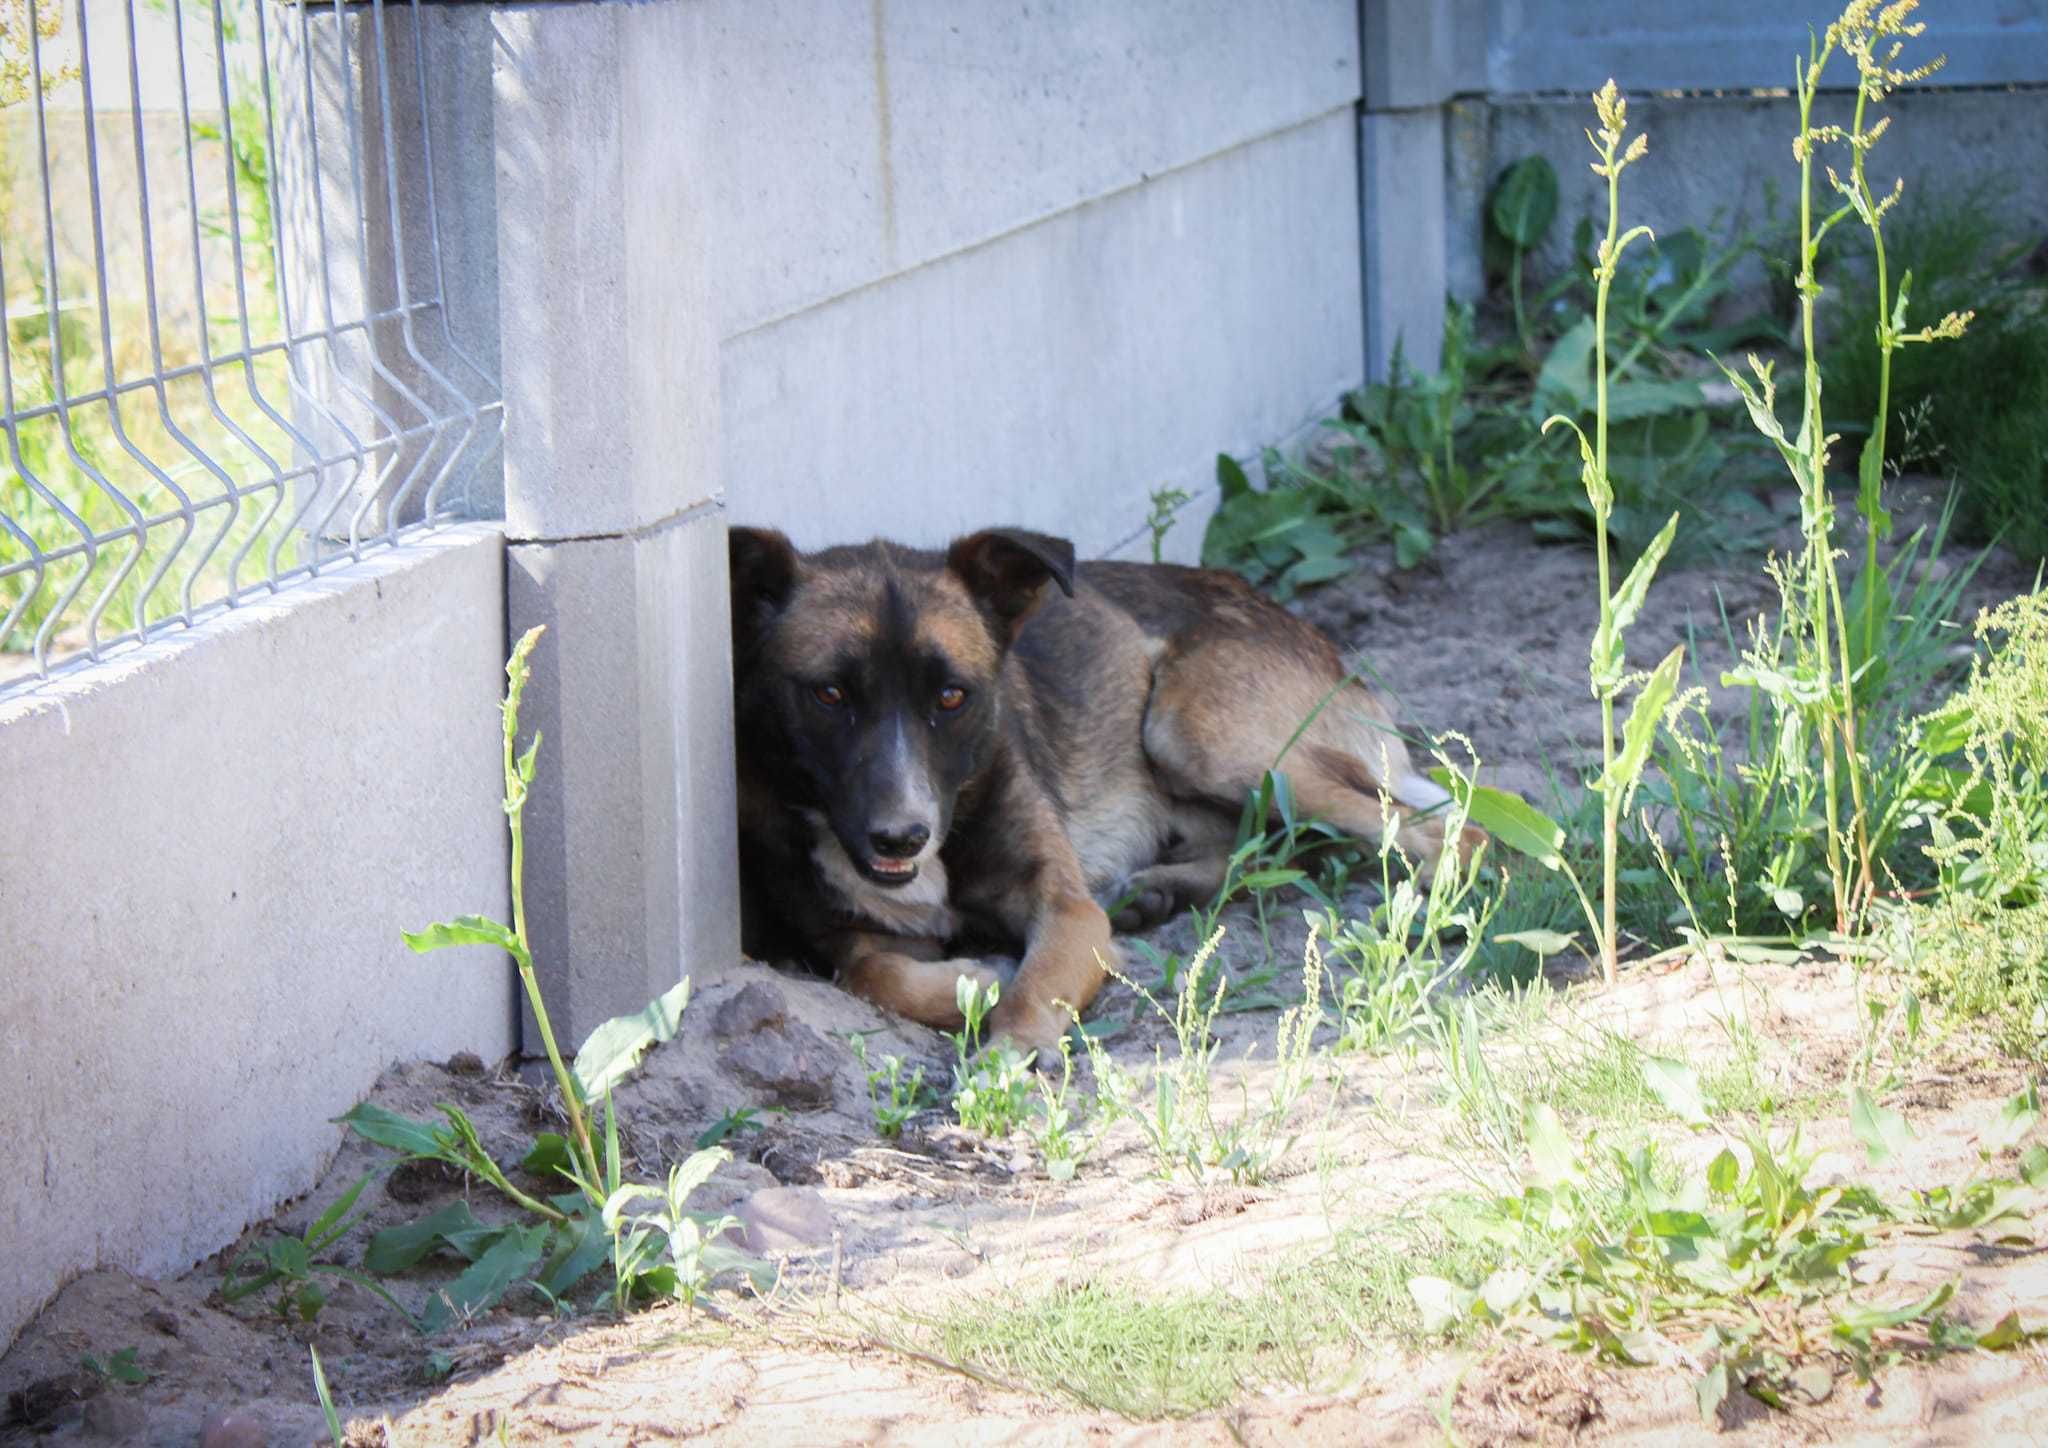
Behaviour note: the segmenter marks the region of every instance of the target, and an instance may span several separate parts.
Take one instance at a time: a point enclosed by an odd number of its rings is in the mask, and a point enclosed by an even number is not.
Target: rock
[[[150,1309],[143,1314],[143,1322],[157,1332],[167,1336],[176,1337],[180,1335],[181,1327],[176,1315],[167,1308],[158,1307]]]
[[[201,1429],[199,1448],[269,1448],[270,1434],[262,1422],[252,1413],[240,1409],[214,1412],[208,1415]]]
[[[834,1094],[834,1047],[818,1032],[798,1022],[785,1022],[742,1037],[726,1047],[720,1060],[727,1070],[744,1082],[766,1092],[776,1105],[816,1107],[830,1105]]]
[[[775,1187],[757,1190],[737,1206],[732,1214],[740,1220],[742,1243],[757,1255],[785,1254],[806,1251],[829,1245],[836,1227],[832,1217],[820,1193],[812,1187]]]
[[[756,981],[747,984],[719,1005],[713,1019],[713,1032],[721,1040],[732,1040],[754,1034],[766,1028],[780,1024],[788,1018],[787,1000],[778,988],[771,983]]]
[[[85,1405],[83,1416],[84,1433],[88,1437],[102,1442],[121,1443],[136,1440],[144,1434],[147,1424],[147,1415],[143,1404],[129,1392],[109,1391],[99,1395]]]
[[[486,1064],[479,1055],[474,1052],[465,1050],[457,1052],[444,1063],[444,1069],[453,1075],[468,1076],[483,1076],[487,1070]]]

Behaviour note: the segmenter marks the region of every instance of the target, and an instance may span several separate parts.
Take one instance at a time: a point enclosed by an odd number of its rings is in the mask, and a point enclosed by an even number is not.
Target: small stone
[[[130,1392],[110,1391],[99,1395],[85,1405],[83,1419],[85,1435],[98,1441],[113,1443],[129,1442],[142,1436],[148,1426],[145,1407]]]
[[[486,1064],[477,1053],[465,1050],[457,1052],[445,1062],[444,1067],[449,1073],[462,1076],[480,1076],[486,1073]]]
[[[269,1448],[270,1435],[267,1429],[254,1414],[239,1409],[214,1412],[208,1415],[202,1427],[198,1448]]]
[[[775,1187],[758,1190],[736,1206],[733,1213],[740,1221],[742,1240],[747,1249],[761,1256],[805,1251],[829,1245],[836,1226],[820,1192],[808,1187]]]
[[[175,1337],[180,1335],[181,1327],[176,1315],[166,1308],[159,1307],[150,1309],[143,1314],[143,1322],[157,1332],[166,1336]]]
[[[721,1040],[730,1040],[754,1034],[768,1027],[778,1025],[787,1020],[788,1010],[786,999],[778,988],[766,982],[755,981],[747,984],[719,1005],[713,1019],[713,1032]]]
[[[796,1022],[788,1022],[745,1036],[729,1045],[722,1054],[722,1065],[740,1080],[769,1094],[775,1105],[813,1107],[830,1105],[834,1094],[834,1051],[828,1042],[812,1028]]]

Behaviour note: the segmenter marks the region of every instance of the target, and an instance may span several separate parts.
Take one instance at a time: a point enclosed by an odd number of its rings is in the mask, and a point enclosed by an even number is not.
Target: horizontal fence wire
[[[503,441],[501,387],[452,325],[435,178],[428,65],[418,0],[361,4],[213,0],[0,0],[0,427],[0,699],[40,681],[491,507],[491,489],[478,486]]]

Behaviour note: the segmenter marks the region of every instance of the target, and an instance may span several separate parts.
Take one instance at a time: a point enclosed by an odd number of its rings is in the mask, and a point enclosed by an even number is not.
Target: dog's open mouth
[[[882,856],[870,856],[862,863],[862,873],[874,882],[887,886],[902,886],[914,880],[919,872],[919,865],[915,860]]]

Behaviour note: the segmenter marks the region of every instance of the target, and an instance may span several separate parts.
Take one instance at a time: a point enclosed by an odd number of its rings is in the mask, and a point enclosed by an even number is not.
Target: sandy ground
[[[1067,1184],[1050,1181],[1022,1145],[985,1144],[929,1113],[892,1143],[874,1136],[865,1082],[843,1036],[867,1031],[870,1056],[899,1051],[943,1082],[949,1047],[933,1033],[891,1021],[819,981],[748,964],[702,986],[679,1034],[620,1095],[628,1150],[651,1179],[729,1107],[779,1101],[790,1109],[731,1141],[738,1154],[698,1196],[700,1208],[740,1210],[782,1278],[766,1301],[721,1292],[709,1308],[559,1318],[531,1291],[427,1344],[369,1294],[341,1286],[315,1324],[284,1324],[260,1298],[225,1307],[217,1293],[228,1253],[171,1282],[99,1270],[72,1283],[0,1360],[0,1442],[324,1443],[306,1347],[317,1346],[355,1444],[526,1443],[1143,1443],[1444,1441],[1443,1411],[1463,1442],[1663,1442],[1704,1436],[1686,1373],[1602,1368],[1586,1359],[1510,1344],[1418,1355],[1392,1342],[1354,1359],[1319,1363],[1309,1385],[1250,1387],[1232,1410],[1186,1421],[1140,1424],[921,1355],[919,1323],[954,1301],[986,1301],[1064,1281],[1104,1280],[1147,1291],[1253,1282],[1263,1268],[1462,1184],[1443,1148],[1449,1110],[1426,1056],[1319,1057],[1293,1151],[1260,1187],[1163,1179],[1130,1127],[1118,1128]],[[1584,685],[1590,557],[1499,526],[1453,539],[1425,568],[1401,573],[1379,556],[1301,608],[1371,658],[1413,722],[1471,736],[1494,782],[1539,794],[1547,767],[1574,768],[1598,718]],[[1748,1019],[1788,1094],[1838,1092],[1863,1021],[1858,973],[1833,961],[1749,966],[1678,957],[1633,970],[1615,992],[1569,989],[1553,1014],[1568,1037],[1609,1028],[1652,1047],[1711,1056],[1732,1011]],[[1725,1435],[1742,1442],[2024,1442],[2048,1437],[2048,1362],[2036,1347],[1905,1364],[1790,1414],[1742,1403]],[[1957,1037],[1920,1057],[1887,1099],[1919,1130],[1910,1153],[1866,1178],[1891,1190],[1964,1179],[1978,1164],[1973,1139],[2025,1075]],[[2048,1322],[2048,1254],[1997,1231],[1918,1239],[1867,1266],[1898,1291],[1959,1275],[1959,1315],[1981,1327],[2016,1307],[2030,1326]],[[460,1103],[501,1158],[516,1160],[536,1130],[559,1124],[547,1093],[515,1075],[462,1059],[393,1068],[372,1099],[416,1115]],[[1654,659],[1682,637],[1717,638],[1717,599],[1739,618],[1770,598],[1760,570],[1745,562],[1665,576],[1630,641],[1633,658]],[[414,1165],[373,1182],[337,1260],[356,1261],[369,1234],[464,1195],[486,1221],[504,1214],[491,1192]],[[1224,1016],[1220,1093],[1266,1089],[1274,1011]],[[300,1229],[383,1154],[350,1140],[315,1193],[279,1214],[275,1227]],[[1836,1109],[1814,1118],[1826,1170],[1862,1172],[1860,1151]],[[1125,1066],[1147,1064],[1164,1031],[1140,1012],[1109,1044]],[[149,1382],[105,1387],[78,1364],[132,1346]],[[1234,911],[1230,961],[1236,971],[1268,964],[1246,912]],[[2024,588],[2032,573],[1997,560],[1971,592],[1976,603]],[[420,1301],[446,1265],[393,1279],[400,1297]],[[1273,937],[1282,980],[1293,972],[1300,927]],[[1132,994],[1114,988],[1099,1014],[1133,1015]],[[1186,948],[1186,925],[1155,933],[1161,948]]]

